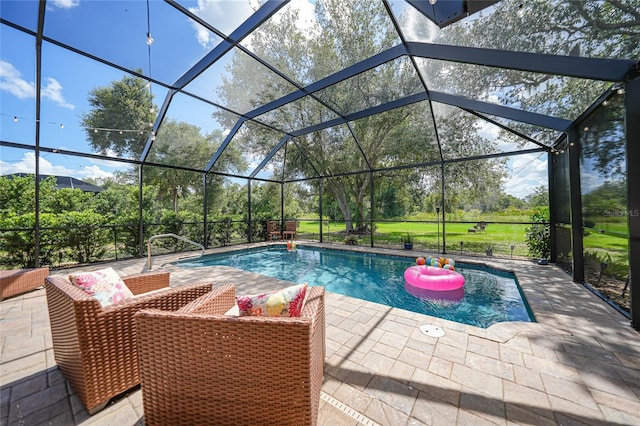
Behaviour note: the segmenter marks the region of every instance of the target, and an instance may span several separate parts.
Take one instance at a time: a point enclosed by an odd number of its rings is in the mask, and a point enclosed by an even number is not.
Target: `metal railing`
[[[196,246],[201,249],[200,257],[204,256],[205,247],[201,244],[193,241],[181,236],[171,233],[166,234],[161,234],[150,237],[147,243],[147,256],[148,270],[152,270],[151,249],[151,244],[153,240],[161,238],[170,237],[177,239]]]

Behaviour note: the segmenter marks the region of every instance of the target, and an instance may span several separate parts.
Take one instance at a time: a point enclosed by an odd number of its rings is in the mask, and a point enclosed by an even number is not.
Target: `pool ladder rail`
[[[171,237],[185,242],[193,245],[199,247],[201,251],[198,257],[202,257],[204,255],[205,247],[201,244],[193,241],[181,236],[171,233],[166,234],[161,234],[155,235],[149,238],[147,242],[147,267],[149,271],[152,269],[151,248],[151,243],[155,240],[161,238]]]

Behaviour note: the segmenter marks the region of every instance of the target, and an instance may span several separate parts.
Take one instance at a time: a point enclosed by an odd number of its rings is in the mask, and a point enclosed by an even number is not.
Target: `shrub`
[[[213,230],[213,238],[216,243],[223,246],[226,246],[230,244],[234,229],[233,228],[233,219],[229,216],[225,216],[225,217],[217,219],[214,225]]]
[[[349,235],[344,238],[344,243],[347,245],[357,245],[358,243],[358,238],[354,235]]]
[[[93,262],[101,259],[106,252],[106,248],[111,241],[111,236],[110,229],[101,227],[104,222],[103,216],[93,211],[87,210],[82,212],[76,211],[69,211],[60,215],[59,226],[64,227],[61,231],[60,244],[65,250],[66,257],[80,264]]]
[[[30,268],[35,267],[35,213],[28,213],[19,215],[12,215],[0,219],[0,232],[0,264],[12,268]],[[54,257],[59,249],[58,241],[60,232],[54,229],[47,229],[57,226],[57,215],[42,212],[40,216],[40,266],[52,265]]]
[[[539,258],[548,259],[551,253],[550,228],[548,222],[548,208],[537,210],[531,217],[531,222],[535,222],[532,225],[526,228],[525,238],[528,249],[531,256]]]

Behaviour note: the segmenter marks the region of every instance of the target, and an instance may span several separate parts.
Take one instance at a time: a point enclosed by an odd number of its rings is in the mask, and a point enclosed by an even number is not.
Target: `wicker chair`
[[[234,286],[224,285],[174,313],[151,310],[140,311],[136,316],[145,425],[167,424],[174,425],[246,425],[267,424],[290,425],[316,425],[322,384],[325,347],[324,287],[310,287],[301,317],[292,318],[243,316],[237,317],[223,315],[236,303]]]
[[[102,308],[97,300],[72,284],[64,277],[50,276],[45,281],[55,361],[62,372],[82,401],[91,415],[105,407],[110,398],[118,395],[140,383],[139,374],[134,315],[139,309],[150,308],[176,310],[193,300],[211,291],[212,283],[205,283],[173,288],[169,288],[169,272],[152,272],[122,278],[135,297],[122,303]],[[142,294],[155,290],[149,294]]]

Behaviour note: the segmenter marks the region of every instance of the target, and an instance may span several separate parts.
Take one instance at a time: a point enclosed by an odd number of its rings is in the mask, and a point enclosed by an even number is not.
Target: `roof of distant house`
[[[61,189],[66,188],[79,189],[85,192],[97,193],[101,192],[105,189],[103,188],[83,181],[69,176],[45,175],[40,174],[39,177],[40,181],[52,176],[56,179],[56,188]],[[28,176],[33,174],[25,173],[13,173],[15,174],[5,175],[5,177],[11,178],[15,176],[19,177],[23,177]]]

